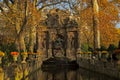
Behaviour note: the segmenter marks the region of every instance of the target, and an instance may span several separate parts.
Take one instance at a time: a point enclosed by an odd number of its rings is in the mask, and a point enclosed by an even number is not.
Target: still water
[[[116,80],[118,79],[113,79],[113,78],[109,76],[109,77],[102,74],[100,74],[93,72],[83,69],[71,70],[64,69],[64,70],[59,69],[59,70],[44,71],[40,70],[36,71],[33,75],[32,73],[32,77],[31,75],[28,80]]]

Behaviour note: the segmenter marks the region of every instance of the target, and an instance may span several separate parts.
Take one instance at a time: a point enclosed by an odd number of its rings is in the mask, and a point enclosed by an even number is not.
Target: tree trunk
[[[30,29],[30,40],[29,44],[30,42],[29,47],[29,51],[33,53],[34,52],[34,48],[36,43],[36,20],[35,16],[37,11],[36,12],[36,7],[35,6],[37,1],[35,0],[34,0],[33,5],[32,19],[32,22],[33,24]]]
[[[16,29],[17,39],[15,40],[17,40],[16,44],[19,52],[20,51],[21,52],[26,51],[26,47],[24,38],[25,36],[24,31],[21,31],[20,33],[21,28],[19,20],[17,21],[16,22]]]
[[[31,27],[30,32],[30,36],[29,47],[29,51],[33,53],[34,51],[34,46],[36,43],[36,31],[35,27]]]
[[[97,0],[92,0],[92,5],[93,3],[92,7],[93,5],[93,25],[94,39],[94,50],[98,48],[100,48],[100,37],[99,24],[98,15],[99,17],[99,9],[98,5]]]
[[[24,32],[21,32],[18,38],[19,42],[20,50],[20,52],[25,52],[26,51],[26,47],[24,37]]]

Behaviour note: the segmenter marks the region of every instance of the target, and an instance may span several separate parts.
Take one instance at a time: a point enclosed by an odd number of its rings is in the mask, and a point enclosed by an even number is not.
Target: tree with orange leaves
[[[111,44],[117,44],[119,40],[119,36],[116,28],[115,27],[117,23],[119,20],[119,12],[118,8],[117,8],[114,0],[113,1],[103,0],[96,0],[98,1],[99,9],[99,14],[98,12],[99,16],[98,15],[99,25],[100,33],[101,37],[100,35],[101,45],[109,46],[107,45]],[[84,26],[88,27],[88,30],[92,32],[90,33],[93,33],[93,10],[92,6],[91,1],[95,1],[93,0],[81,0],[84,2],[80,5],[82,6],[81,9],[80,16],[79,14],[81,21],[81,25],[80,27],[84,29]],[[90,40],[92,44],[93,38],[93,37]],[[88,36],[92,34],[88,34],[86,33]],[[84,30],[81,31],[84,33]],[[85,37],[84,36],[84,39],[82,38],[84,41]]]
[[[30,52],[34,52],[33,51],[34,44],[35,42],[36,26],[38,26],[40,21],[41,17],[42,10],[46,7],[53,5],[60,4],[62,2],[66,2],[63,0],[58,0],[60,1],[52,0],[53,1],[49,0],[2,0],[0,3],[0,12],[5,19],[4,21],[7,22],[8,26],[5,27],[8,27],[9,26],[15,30],[12,30],[12,32],[15,32],[14,36],[12,36],[14,39],[19,50],[25,52],[26,50],[26,45],[25,40],[26,36],[29,36],[29,48]]]

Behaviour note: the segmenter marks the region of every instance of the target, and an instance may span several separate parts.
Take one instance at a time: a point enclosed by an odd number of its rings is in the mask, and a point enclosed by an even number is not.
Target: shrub
[[[87,52],[88,50],[88,45],[86,44],[82,44],[81,46],[82,52]]]
[[[107,50],[112,52],[116,49],[118,48],[113,44],[110,44]]]
[[[106,51],[108,49],[106,47],[102,45],[100,49],[100,51]]]

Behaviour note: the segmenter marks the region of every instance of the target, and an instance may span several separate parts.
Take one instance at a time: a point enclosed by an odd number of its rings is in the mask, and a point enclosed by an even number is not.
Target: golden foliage
[[[107,46],[112,43],[114,44],[118,44],[117,43],[119,40],[119,36],[116,28],[115,27],[116,23],[119,19],[118,14],[118,10],[114,4],[113,3],[109,3],[108,0],[99,0],[99,13],[98,20],[99,18],[99,23],[101,38],[101,45],[105,45]],[[93,22],[93,16],[92,7],[89,7],[88,5],[88,7],[81,11],[81,16],[80,14],[81,18],[81,21],[82,25],[86,25],[86,23],[89,28],[90,26],[92,30]],[[88,0],[84,0],[86,1]]]

